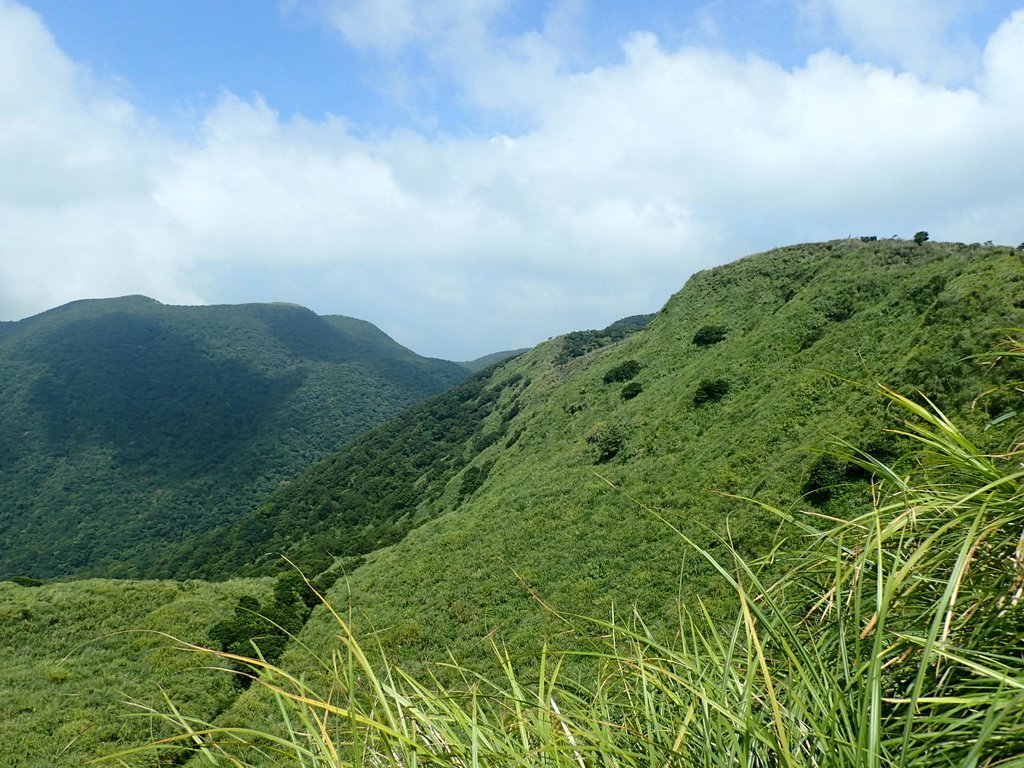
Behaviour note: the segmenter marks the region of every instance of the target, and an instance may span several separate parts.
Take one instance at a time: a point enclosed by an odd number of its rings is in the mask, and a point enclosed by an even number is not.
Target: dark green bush
[[[301,575],[291,569],[278,575],[274,583],[272,596],[265,604],[249,594],[238,598],[233,614],[209,627],[209,638],[221,651],[242,656],[253,656],[254,644],[269,663],[279,658],[289,638],[301,629],[316,602]],[[230,665],[238,674],[234,681],[241,687],[246,688],[252,681],[255,670],[251,665],[236,660]]]
[[[620,393],[621,398],[624,400],[629,400],[634,398],[642,392],[642,385],[638,382],[633,381],[624,386]]]
[[[628,381],[636,376],[642,370],[642,366],[637,360],[628,360],[614,367],[605,373],[603,380],[605,384]]]
[[[9,578],[8,581],[23,587],[38,587],[43,585],[43,581],[27,576],[17,575]]]
[[[832,496],[836,488],[847,481],[847,461],[837,456],[830,454],[821,454],[812,463],[808,476],[803,485],[802,490],[806,498],[812,503],[819,506],[828,501]]]
[[[728,330],[725,326],[719,325],[706,325],[697,330],[693,338],[692,343],[698,346],[709,346],[723,341],[727,337]]]
[[[463,500],[471,495],[482,486],[493,466],[493,462],[487,462],[480,466],[470,466],[465,470],[459,490],[459,501]]]
[[[730,391],[730,384],[728,380],[724,379],[705,379],[700,382],[693,397],[694,404],[698,406],[707,403],[719,401]]]
[[[596,443],[598,450],[597,462],[601,463],[609,461],[617,455],[625,445],[626,437],[625,430],[620,426],[615,425],[603,428],[592,437],[590,441]]]

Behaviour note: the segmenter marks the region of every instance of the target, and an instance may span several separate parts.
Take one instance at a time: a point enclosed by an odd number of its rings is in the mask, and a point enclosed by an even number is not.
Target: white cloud
[[[481,36],[490,22],[508,3],[503,0],[320,0],[322,11],[333,26],[354,46],[391,54],[399,52],[401,48],[420,41],[432,41],[442,37],[458,42]]]
[[[1009,111],[1011,120],[1019,115],[1018,111],[1024,94],[1024,9],[1017,11],[993,34],[984,52],[984,74],[981,80],[984,93],[995,103],[1000,104]]]
[[[934,239],[1021,241],[1024,204],[1019,138],[1024,132],[1024,11],[1009,18],[987,44],[976,86],[955,88],[825,50],[793,70],[757,57],[740,58],[693,47],[667,51],[652,34],[637,33],[624,42],[621,64],[569,74],[560,66],[544,31],[472,53],[478,72],[466,87],[481,90],[493,75],[492,106],[529,110],[529,129],[513,135],[426,137],[408,130],[368,139],[352,133],[345,119],[284,119],[259,98],[246,101],[227,93],[187,140],[172,137],[102,88],[58,50],[36,16],[0,0],[0,291],[2,316],[16,318],[74,298],[140,292],[165,301],[290,300],[374,321],[420,352],[459,358],[534,342],[555,333],[656,309],[696,269],[795,240],[929,230]],[[402,5],[399,13],[454,13],[457,2]],[[501,9],[494,3],[470,3],[480,26]],[[366,45],[400,45],[374,36],[364,25]],[[372,5],[350,3],[348,11],[369,13]]]
[[[829,16],[839,30],[852,44],[856,53],[873,60],[879,59],[937,82],[956,82],[968,79],[977,71],[979,53],[966,35],[959,32],[970,9],[970,3],[965,0],[856,0],[811,0],[818,13]]]

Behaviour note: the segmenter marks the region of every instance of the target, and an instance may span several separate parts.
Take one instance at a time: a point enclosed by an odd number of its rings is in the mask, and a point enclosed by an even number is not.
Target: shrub
[[[929,233],[926,231],[918,231],[914,236],[913,240],[917,245],[921,245],[929,240]]]
[[[43,585],[43,581],[31,577],[20,575],[15,575],[7,580],[22,587],[39,587]]]
[[[615,425],[613,426],[605,427],[600,430],[591,438],[591,442],[596,443],[598,450],[597,462],[601,463],[609,461],[617,455],[625,445],[626,437],[625,431],[621,426]]]
[[[728,330],[725,326],[719,325],[706,325],[697,330],[692,340],[693,344],[699,346],[707,346],[719,343],[727,337]]]
[[[822,454],[817,457],[812,464],[808,476],[803,485],[802,490],[808,500],[819,506],[828,501],[832,496],[835,489],[845,481],[847,474],[847,461],[833,454]]]
[[[605,384],[628,381],[636,376],[642,370],[642,366],[638,361],[630,359],[619,365],[612,368],[604,374],[603,380]]]
[[[620,393],[621,398],[624,400],[629,400],[634,398],[642,392],[642,385],[638,382],[633,381],[624,386]]]
[[[466,469],[459,489],[458,496],[460,501],[470,496],[483,485],[492,467],[494,462],[487,462],[480,466],[471,466]]]
[[[716,402],[722,399],[730,390],[730,384],[728,380],[719,378],[710,380],[706,379],[701,381],[698,386],[693,397],[693,401],[695,405],[699,406],[706,403]]]

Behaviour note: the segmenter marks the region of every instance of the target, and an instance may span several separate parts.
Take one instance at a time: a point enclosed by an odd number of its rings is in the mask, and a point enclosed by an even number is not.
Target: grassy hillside
[[[485,480],[492,464],[470,461],[489,446],[516,440],[507,427],[521,407],[517,394],[531,383],[521,374],[503,377],[501,364],[477,373],[461,384],[410,409],[394,419],[356,439],[342,451],[281,488],[269,500],[230,525],[218,528],[165,554],[167,561],[181,563],[177,572],[213,576],[225,573],[258,574],[281,569],[283,555],[312,577],[329,568],[328,577],[345,572],[362,563],[364,555],[400,540],[408,531],[467,499]],[[583,339],[591,350],[607,345],[645,326],[649,315],[618,322],[605,329],[570,334]],[[445,494],[446,487],[455,476],[459,478],[450,495]]]
[[[971,402],[987,386],[1022,373],[1009,365],[988,367],[968,356],[998,346],[1001,328],[1024,324],[1024,255],[1006,248],[981,248],[931,243],[841,241],[780,249],[695,275],[643,332],[577,357],[567,354],[567,338],[554,340],[496,369],[484,386],[496,394],[476,434],[501,433],[501,437],[478,449],[464,471],[448,479],[433,477],[426,467],[410,486],[413,506],[396,508],[395,513],[429,520],[393,547],[371,554],[329,594],[369,643],[416,670],[451,657],[475,665],[494,663],[489,640],[496,637],[517,665],[534,665],[543,639],[578,645],[581,635],[539,607],[538,598],[564,612],[608,616],[638,610],[657,637],[677,630],[678,604],[700,600],[714,612],[729,614],[736,594],[707,561],[688,553],[659,515],[713,552],[727,541],[743,556],[763,554],[775,539],[779,521],[758,508],[721,494],[750,496],[789,508],[842,516],[871,505],[863,471],[813,452],[835,435],[892,458],[901,452],[885,429],[895,422],[875,392],[839,378],[862,382],[884,381],[909,392],[923,392],[941,407],[961,415],[982,444],[1006,446],[1008,423],[983,432],[988,419],[1021,404],[1008,395]],[[321,610],[308,623],[302,640],[313,648],[329,647],[338,640],[334,622]],[[252,693],[227,714],[225,722],[258,722],[266,705]],[[289,669],[311,671],[305,652],[297,648],[284,657]],[[463,484],[475,467],[484,475],[466,494]],[[326,466],[319,468],[321,486],[331,482]]]
[[[173,308],[143,297],[76,302],[5,327],[0,342],[0,541],[0,574],[137,576],[173,574],[174,563],[153,564],[159,550],[235,518],[271,493],[280,484],[357,435],[414,403],[463,379],[466,373],[458,364],[418,357],[366,322],[344,317],[322,318],[301,307],[283,304]]]
[[[0,737],[0,764],[25,768],[52,768],[56,766],[82,766],[87,760],[125,746],[142,743],[171,732],[171,728],[140,720],[126,702],[164,709],[161,690],[191,714],[210,718],[229,705],[239,691],[225,674],[201,668],[209,661],[182,651],[160,632],[193,642],[210,643],[209,628],[229,614],[240,595],[262,598],[270,591],[269,580],[236,580],[214,584],[199,582],[85,580],[30,588],[0,581]],[[138,759],[130,765],[158,765],[154,758]]]
[[[261,662],[260,689],[277,697],[277,723],[265,731],[252,711],[243,729],[197,724],[184,728],[177,739],[206,744],[202,757],[239,766],[302,765],[587,767],[641,768],[656,765],[704,768],[752,765],[910,768],[916,766],[1016,766],[1024,753],[1024,707],[1020,647],[1024,624],[1020,597],[1024,571],[1019,532],[1024,521],[1024,474],[1019,431],[1000,453],[987,453],[937,409],[879,386],[877,391],[901,417],[905,452],[887,460],[853,452],[848,459],[875,479],[871,499],[847,519],[769,510],[798,534],[780,541],[763,568],[724,542],[720,553],[695,545],[682,530],[673,531],[687,553],[713,566],[736,600],[732,616],[714,616],[693,600],[679,606],[679,629],[667,640],[629,616],[588,619],[562,614],[584,640],[589,629],[602,635],[574,652],[540,651],[538,669],[528,674],[496,644],[500,671],[491,676],[447,664],[449,683],[410,674],[392,661],[368,655],[341,615],[333,618],[341,649],[327,664],[328,675],[300,678]],[[1024,360],[1024,342],[1018,329],[991,361]]]

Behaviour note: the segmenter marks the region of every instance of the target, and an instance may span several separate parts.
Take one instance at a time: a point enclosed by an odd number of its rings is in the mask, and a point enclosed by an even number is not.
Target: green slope
[[[973,248],[931,243],[843,241],[781,249],[695,275],[644,331],[579,357],[567,356],[565,336],[496,368],[482,386],[493,394],[493,409],[477,421],[474,436],[500,432],[501,438],[476,450],[470,437],[462,447],[473,454],[466,469],[447,479],[423,471],[408,487],[414,499],[393,514],[428,520],[394,546],[369,554],[329,595],[377,646],[413,668],[453,656],[472,665],[487,664],[495,637],[520,664],[533,664],[544,637],[559,643],[566,626],[539,606],[538,597],[555,609],[604,616],[636,608],[656,633],[672,633],[679,601],[703,600],[713,611],[731,607],[731,594],[700,559],[688,554],[660,516],[713,550],[724,536],[746,556],[765,552],[778,526],[757,508],[721,494],[729,493],[840,516],[864,503],[869,490],[853,468],[832,465],[811,450],[835,435],[893,456],[890,415],[872,392],[847,381],[884,381],[909,392],[919,390],[975,426],[978,438],[1005,446],[1007,435],[980,429],[990,417],[1022,403],[984,399],[972,409],[973,396],[1005,376],[1024,377],[1007,366],[988,368],[966,356],[995,347],[1003,327],[1024,325],[1024,255],[1006,248]],[[315,611],[301,639],[313,649],[332,646],[337,634],[330,617]],[[258,694],[249,694],[226,717],[225,722],[256,722],[266,710]],[[284,658],[290,669],[312,671],[305,649],[293,648]],[[317,485],[345,484],[322,465]],[[476,467],[484,476],[465,493],[463,484]],[[324,515],[322,526],[338,525],[336,516]]]
[[[230,525],[215,529],[165,554],[170,561],[183,563],[178,571],[199,575],[268,573],[282,568],[282,555],[311,576],[329,568],[335,558],[342,558],[332,573],[352,568],[368,553],[399,540],[412,529],[468,497],[486,478],[490,465],[485,462],[469,466],[472,459],[489,445],[514,440],[507,427],[520,408],[517,393],[530,384],[522,375],[500,376],[501,364],[473,375],[461,384],[418,405],[353,441],[348,447],[279,490],[269,500]],[[593,349],[642,328],[651,316],[615,323],[607,329],[583,332]],[[460,478],[449,496],[445,494],[446,485],[456,476]]]
[[[766,551],[778,527],[755,507],[720,492],[838,516],[862,507],[870,493],[861,473],[812,452],[835,434],[890,457],[900,453],[886,429],[894,420],[878,397],[853,382],[885,381],[906,392],[922,391],[961,420],[973,438],[1004,449],[1013,420],[985,431],[989,419],[1024,406],[1019,391],[974,400],[991,385],[1024,378],[1019,364],[990,367],[967,356],[996,347],[1004,327],[1024,327],[1024,254],[1007,249],[928,243],[842,241],[780,249],[695,275],[643,331],[625,335],[596,332],[566,335],[478,375],[383,425],[281,488],[264,504],[204,541],[210,551],[220,543],[225,563],[256,571],[272,562],[271,551],[285,551],[316,572],[331,554],[342,555],[327,575],[346,574],[328,594],[372,648],[380,648],[416,671],[426,665],[443,678],[448,654],[479,668],[492,662],[490,642],[496,640],[520,667],[531,667],[545,638],[563,647],[584,637],[542,608],[538,599],[559,610],[602,616],[638,609],[656,636],[674,632],[679,601],[728,612],[733,597],[705,563],[688,553],[660,516],[714,551],[721,535],[747,556]],[[337,628],[323,609],[317,609],[281,663],[314,684],[319,673],[307,650],[322,654],[337,645]],[[220,715],[220,723],[251,726],[273,719],[272,708],[259,690],[249,690]],[[7,665],[43,642],[30,635],[1,643]],[[19,667],[24,691],[48,668],[45,654]],[[205,704],[180,698],[188,714],[210,716]],[[34,591],[0,584],[0,600],[16,593],[19,601]],[[82,611],[94,622],[111,612],[112,604]],[[58,713],[50,711],[33,722],[39,734]],[[0,601],[11,618],[24,606]]]
[[[173,308],[139,296],[76,302],[5,327],[0,343],[0,539],[0,574],[129,576],[184,574],[164,557],[155,565],[161,549],[240,516],[282,483],[359,434],[414,403],[463,379],[466,372],[455,363],[423,358],[402,347],[369,323],[345,317],[320,317],[299,306],[281,304]]]
[[[198,582],[86,580],[28,588],[0,581],[0,744],[0,764],[25,768],[77,767],[98,756],[174,733],[170,726],[136,716],[141,711],[126,702],[167,711],[160,689],[188,713],[211,718],[231,703],[238,691],[226,674],[203,668],[210,660],[182,651],[161,632],[192,642],[209,644],[208,627],[229,614],[240,595],[266,596],[270,589],[269,580],[236,580],[213,584]],[[154,757],[129,763],[130,765],[157,765]]]

